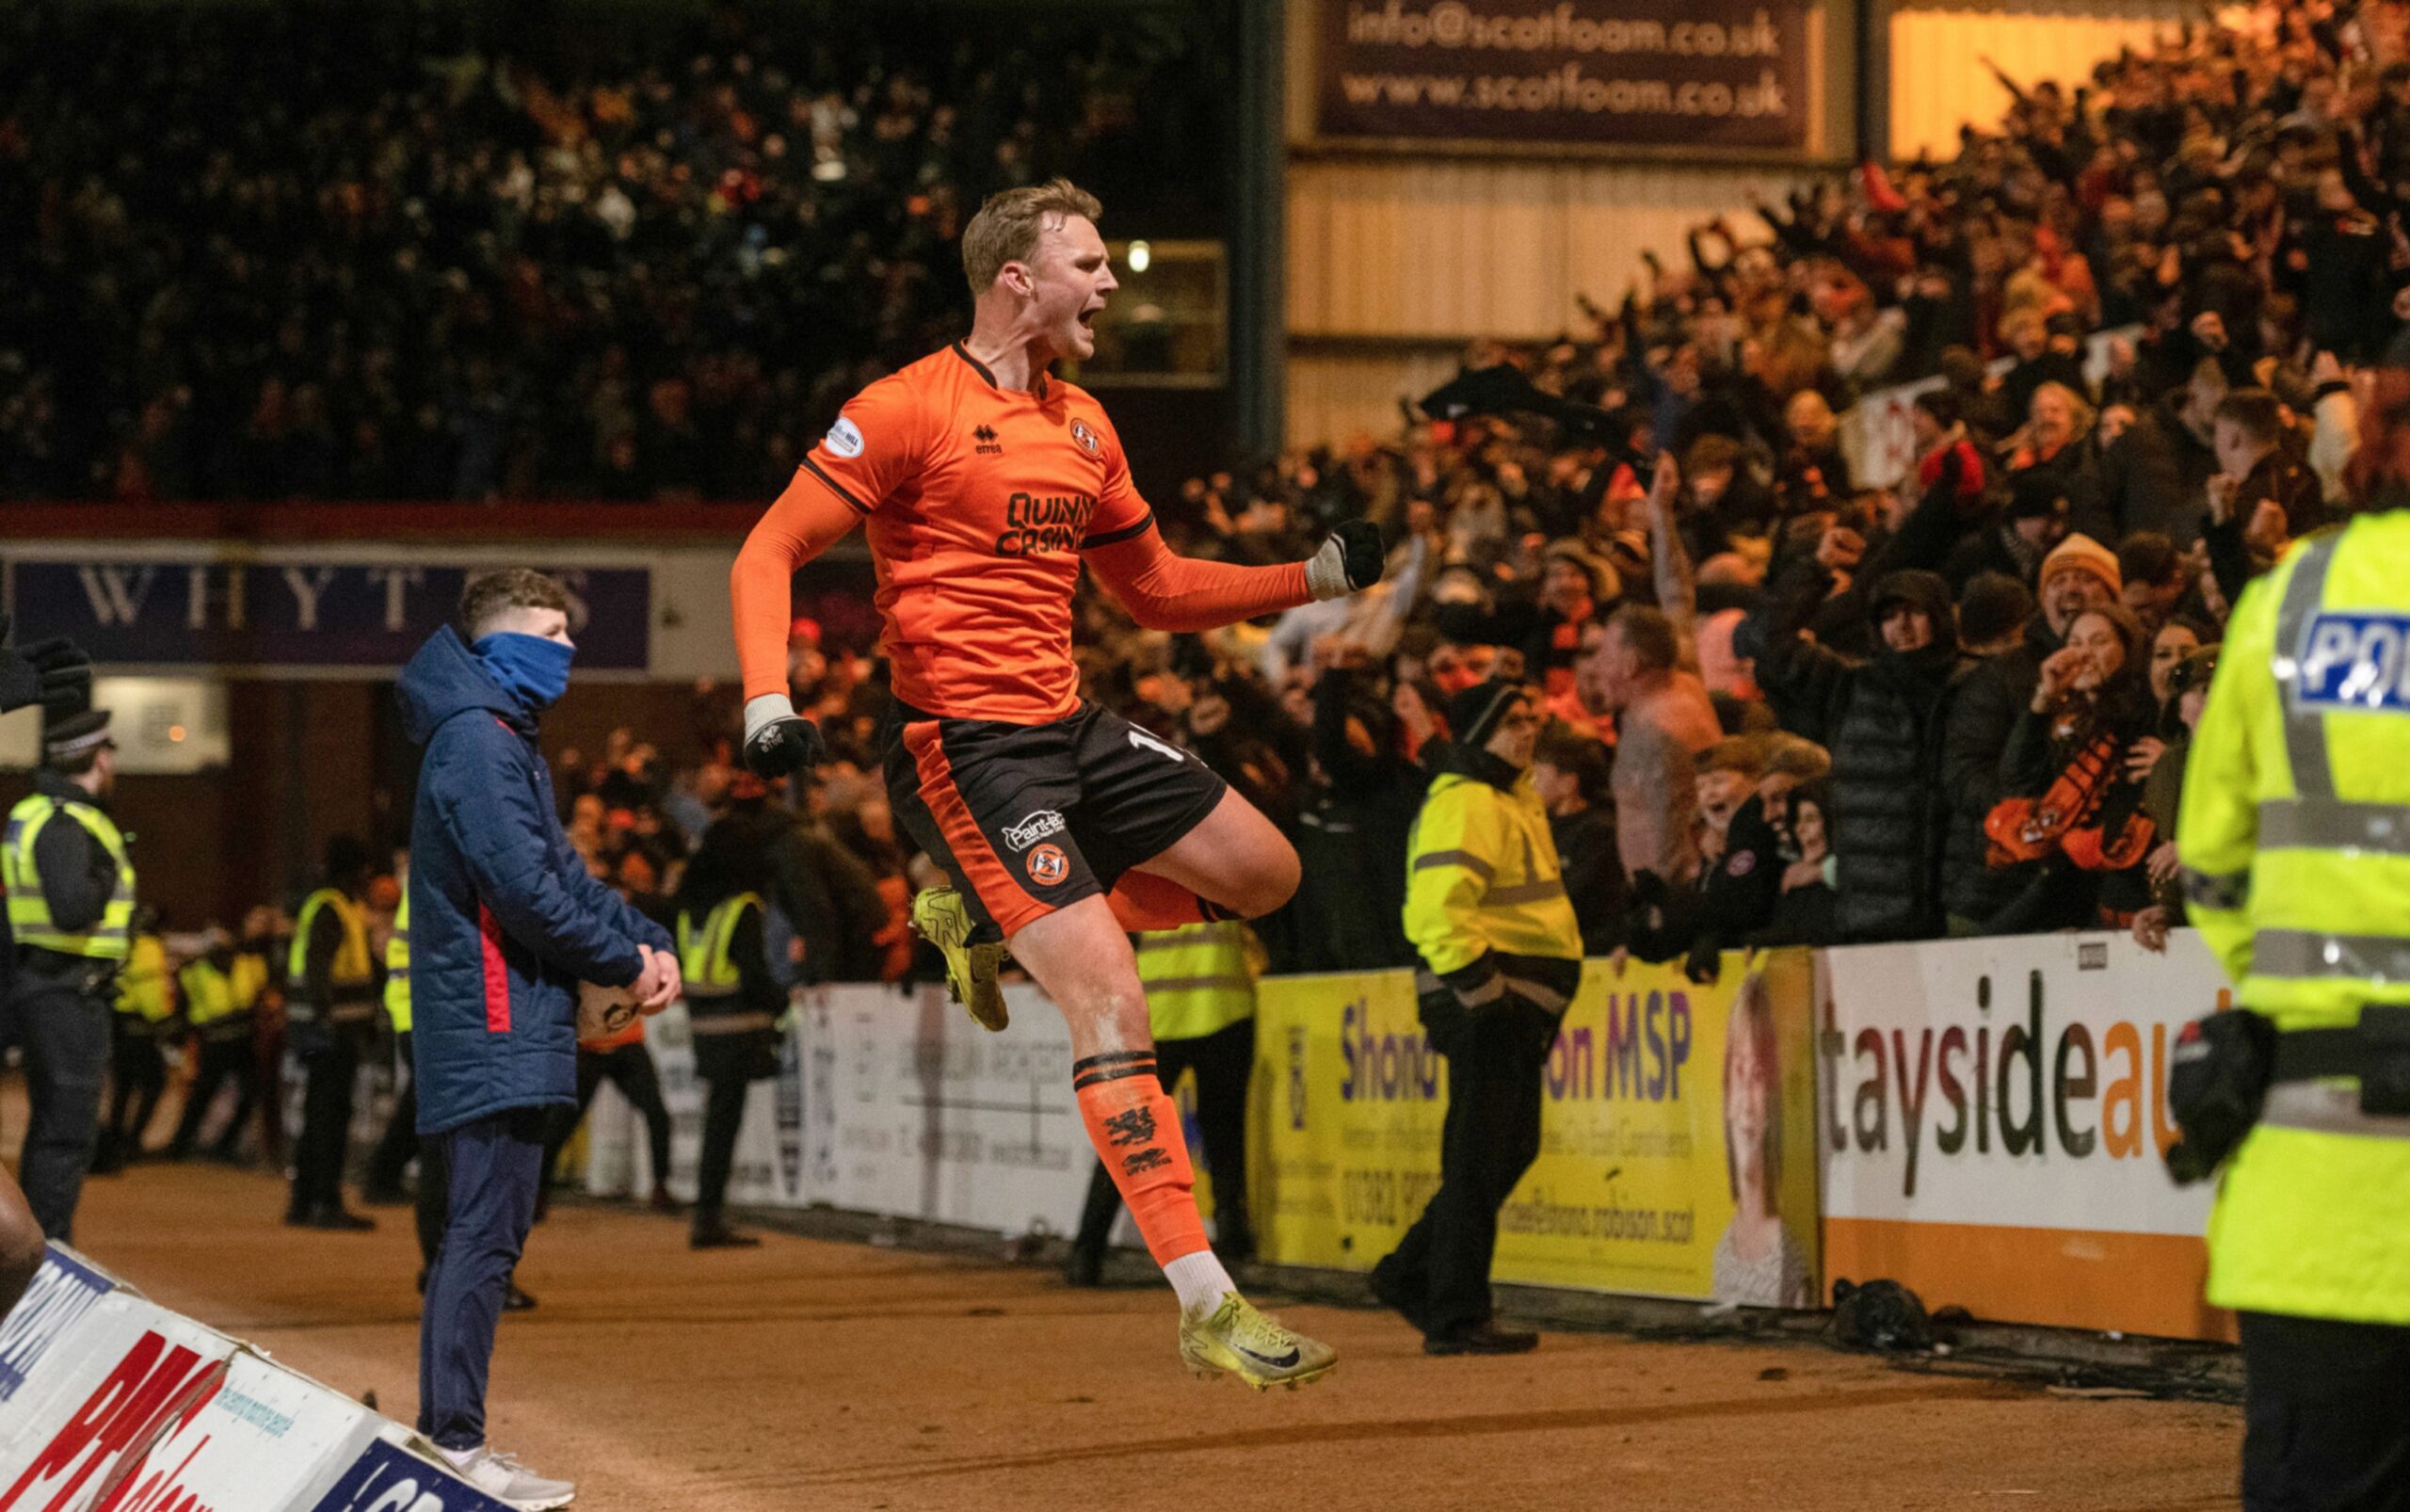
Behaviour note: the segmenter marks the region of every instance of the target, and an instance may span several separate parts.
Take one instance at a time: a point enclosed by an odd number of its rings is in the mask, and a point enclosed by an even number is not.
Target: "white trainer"
[[[472,1485],[520,1512],[552,1512],[569,1505],[576,1495],[572,1482],[542,1478],[530,1472],[512,1456],[495,1452],[488,1445],[465,1452],[442,1450],[456,1473]]]

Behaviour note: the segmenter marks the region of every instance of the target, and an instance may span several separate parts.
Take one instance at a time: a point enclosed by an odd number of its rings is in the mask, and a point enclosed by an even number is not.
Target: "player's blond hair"
[[[961,243],[964,268],[974,298],[986,294],[1006,263],[1033,259],[1048,217],[1101,218],[1101,204],[1095,197],[1059,176],[1043,185],[1007,189],[987,199],[965,229]]]

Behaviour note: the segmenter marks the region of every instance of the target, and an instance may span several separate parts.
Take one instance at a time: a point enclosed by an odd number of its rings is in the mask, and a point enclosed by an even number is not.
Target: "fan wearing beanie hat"
[[[1446,711],[1449,727],[1458,749],[1476,752],[1486,746],[1500,723],[1518,701],[1528,701],[1521,684],[1493,678],[1460,691],[1449,700]]]
[[[2067,537],[2045,557],[2038,581],[2041,596],[2048,601],[2054,581],[2061,574],[2073,571],[2090,573],[2105,586],[2110,599],[2114,600],[2122,593],[2123,576],[2117,555],[2086,534],[2077,533]]]
[[[2116,555],[2086,534],[2071,534],[2045,558],[2037,582],[2037,596],[2052,639],[2063,638],[2077,617],[2089,610],[2105,608],[2121,601],[2123,575]]]

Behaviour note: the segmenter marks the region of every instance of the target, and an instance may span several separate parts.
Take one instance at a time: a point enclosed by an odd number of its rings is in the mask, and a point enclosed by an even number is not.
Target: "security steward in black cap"
[[[85,711],[55,721],[47,731],[34,792],[11,809],[0,844],[0,865],[14,948],[10,1018],[15,1037],[24,1049],[31,1113],[19,1168],[28,1201],[44,1235],[69,1242],[81,1189],[95,1152],[103,1075],[110,1057],[116,979],[130,952],[137,883],[127,841],[107,812],[117,769],[107,711]]]

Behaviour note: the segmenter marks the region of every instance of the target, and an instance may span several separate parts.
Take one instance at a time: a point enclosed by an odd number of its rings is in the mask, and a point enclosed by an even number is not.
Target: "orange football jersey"
[[[876,599],[896,696],[928,714],[1030,724],[1065,717],[1077,707],[1077,671],[1071,658],[1071,604],[1084,550],[1133,538],[1149,528],[1153,517],[1133,485],[1118,438],[1097,400],[1072,384],[1047,376],[1036,394],[1003,388],[958,343],[872,384],[852,401],[802,465],[863,518],[877,572]]]

